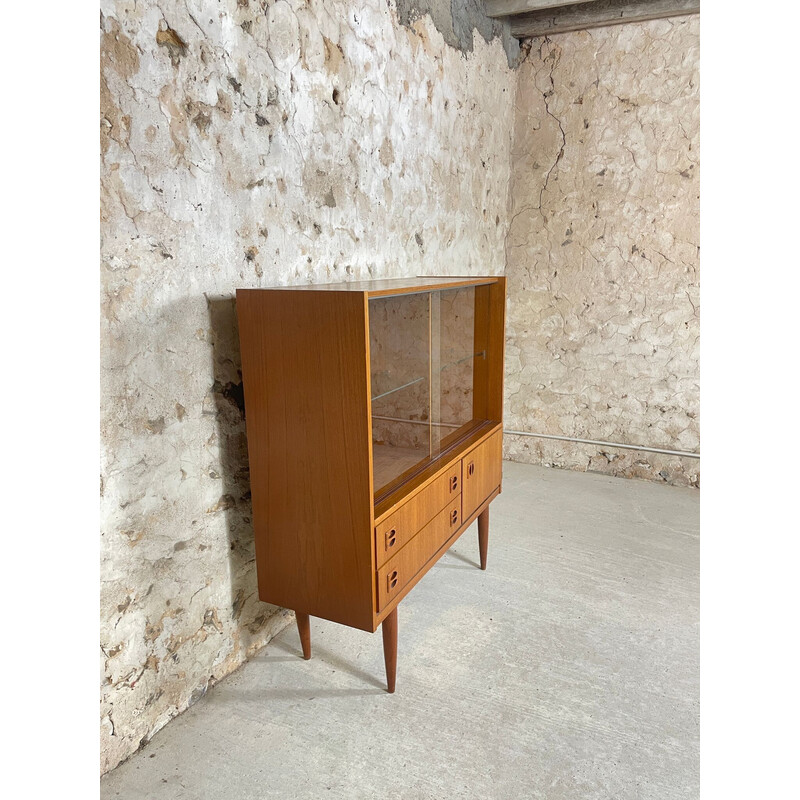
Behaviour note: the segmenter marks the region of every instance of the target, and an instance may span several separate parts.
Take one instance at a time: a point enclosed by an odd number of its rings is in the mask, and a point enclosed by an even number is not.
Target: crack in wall
[[[509,429],[605,441],[630,441],[671,451],[692,452],[699,450],[698,328],[697,241],[699,170],[686,167],[697,162],[699,134],[697,85],[698,19],[690,16],[665,26],[662,20],[558,36],[558,47],[546,38],[528,52],[521,67],[515,104],[517,121],[512,151],[511,215],[506,249],[509,290],[505,416]],[[507,458],[574,469],[597,469],[611,474],[688,485],[699,485],[699,464],[653,456],[607,458],[591,445],[531,441],[509,435],[504,441]]]
[[[549,99],[555,92],[554,72],[558,64],[561,52],[557,45],[553,45],[546,36],[541,48],[551,45],[550,53],[542,60],[550,62],[550,70],[549,74],[550,90],[542,93],[547,114],[555,120],[561,134],[561,145],[554,162],[546,173],[539,195],[539,210],[546,223],[547,219],[542,209],[544,194],[548,188],[551,175],[563,157],[566,146],[566,133],[560,120],[550,109]]]

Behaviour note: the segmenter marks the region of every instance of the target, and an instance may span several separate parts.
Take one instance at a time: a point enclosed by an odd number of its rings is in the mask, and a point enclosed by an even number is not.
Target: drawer
[[[461,460],[458,460],[427,486],[415,495],[375,527],[375,542],[376,566],[380,567],[390,558],[401,550],[436,514],[461,493]]]
[[[481,504],[501,484],[502,470],[502,431],[498,431],[488,439],[465,455],[462,462],[463,480],[463,515],[466,520]]]
[[[430,559],[460,527],[462,522],[461,511],[461,497],[452,501],[378,571],[378,613],[382,610],[388,602],[392,600]]]

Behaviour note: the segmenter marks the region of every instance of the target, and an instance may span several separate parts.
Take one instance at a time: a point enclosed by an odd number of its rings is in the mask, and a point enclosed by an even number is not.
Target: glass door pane
[[[476,424],[475,379],[484,373],[487,354],[485,347],[479,342],[481,318],[476,305],[477,296],[475,286],[435,292],[431,302],[432,352],[432,453],[436,455],[461,437]]]
[[[373,441],[373,468],[374,490],[376,495],[390,487],[398,484],[431,457],[431,363],[430,292],[369,299],[371,394]]]

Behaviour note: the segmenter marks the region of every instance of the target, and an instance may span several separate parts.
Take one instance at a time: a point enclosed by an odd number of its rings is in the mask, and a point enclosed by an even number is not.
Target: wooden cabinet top
[[[451,277],[417,277],[350,282],[330,284],[316,284],[297,286],[288,286],[266,287],[259,289],[240,289],[236,292],[288,291],[360,292],[372,297],[456,288],[466,286],[476,286],[496,283],[502,278],[496,277]]]

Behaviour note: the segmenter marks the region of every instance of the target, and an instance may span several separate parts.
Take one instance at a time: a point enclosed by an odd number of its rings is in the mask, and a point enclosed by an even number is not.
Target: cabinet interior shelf
[[[371,401],[373,402],[389,395],[417,384],[425,380],[426,376],[422,376],[407,382],[401,385],[371,397]],[[451,361],[441,366],[439,370],[440,375],[446,369],[477,358],[486,358],[486,350],[482,351],[468,355],[462,358]]]

